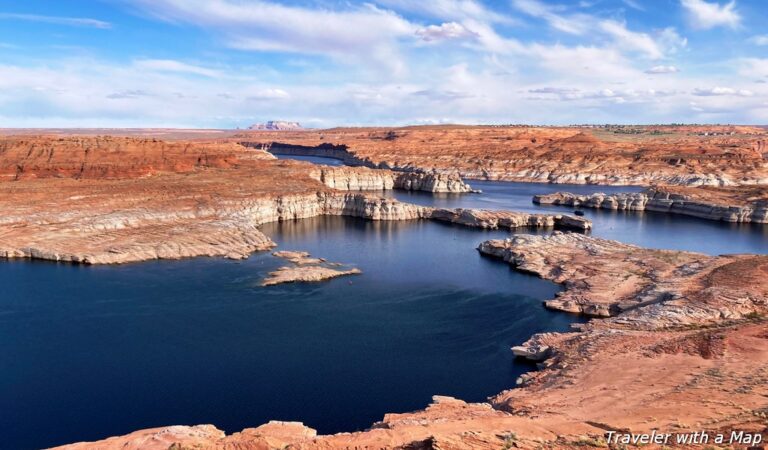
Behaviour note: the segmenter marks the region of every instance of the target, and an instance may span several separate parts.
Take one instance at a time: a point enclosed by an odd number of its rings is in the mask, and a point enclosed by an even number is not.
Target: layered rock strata
[[[88,137],[74,136],[12,136],[0,138],[0,181],[40,178],[61,177],[84,179],[110,179],[144,177],[166,172],[185,173],[204,168],[232,168],[242,161],[251,160],[272,160],[275,156],[263,151],[250,150],[233,142],[169,142],[156,139],[103,136]]]
[[[462,193],[477,192],[462,180],[458,173],[445,173],[416,171],[412,172],[397,172],[380,169],[371,169],[363,167],[322,167],[312,173],[312,176],[330,188],[349,191],[384,190],[399,189],[403,190],[448,193]]]
[[[734,204],[719,201],[712,189],[708,190],[711,195],[701,195],[699,200],[692,196],[694,189],[688,189],[681,192],[671,192],[663,188],[653,188],[640,193],[629,193],[609,194],[597,193],[589,195],[580,195],[564,192],[534,196],[533,202],[537,204],[616,210],[639,211],[653,211],[691,216],[712,220],[734,222],[768,223],[768,201],[762,199],[755,201],[745,201]]]
[[[468,179],[588,184],[632,185],[670,184],[692,186],[730,186],[768,184],[768,133],[763,129],[752,127],[637,127],[637,133],[628,134],[621,129],[506,126],[500,127],[478,126],[423,126],[395,128],[341,128],[306,132],[244,133],[236,137],[237,142],[278,153],[323,156],[341,159],[347,164],[405,171],[421,169],[448,172],[458,171],[461,177]]]
[[[0,173],[8,176],[0,182],[0,258],[30,258],[89,264],[106,264],[200,256],[244,258],[254,251],[270,249],[275,244],[257,228],[264,223],[329,215],[357,217],[372,220],[411,220],[432,218],[434,209],[367,195],[356,191],[399,186],[414,189],[467,191],[468,187],[458,177],[439,174],[401,173],[363,168],[340,168],[336,170],[318,170],[315,166],[296,161],[276,160],[268,153],[231,143],[203,142],[164,142],[156,139],[99,137],[25,137],[0,138]],[[559,216],[549,222],[565,223],[566,218]]]
[[[582,231],[587,231],[591,229],[592,225],[591,221],[580,217],[565,215],[535,214],[507,211],[468,209],[432,209],[429,218],[440,221],[472,227],[488,229],[508,229],[512,230],[525,227],[544,228],[555,228],[574,229]]]
[[[547,305],[552,308],[606,317],[581,325],[575,333],[540,333],[512,350],[516,355],[537,361],[542,370],[524,375],[517,382],[524,387],[503,392],[491,399],[495,408],[534,418],[541,424],[559,417],[560,425],[583,423],[597,430],[588,440],[604,446],[607,431],[640,433],[655,430],[673,435],[701,430],[728,435],[733,430],[747,430],[768,437],[764,418],[768,412],[768,281],[768,256],[748,255],[710,256],[686,252],[652,250],[580,235],[556,233],[552,236],[519,236],[509,240],[489,241],[480,246],[480,252],[505,260],[515,268],[564,284],[565,292]],[[562,437],[558,440],[566,445],[569,440]]]
[[[258,195],[237,199],[219,199],[211,204],[177,205],[164,210],[150,203],[125,207],[141,200],[134,198],[108,198],[109,202],[127,202],[118,209],[110,209],[109,205],[98,205],[108,209],[95,215],[93,210],[83,208],[81,196],[77,195],[62,199],[62,205],[79,205],[60,212],[52,210],[32,211],[16,210],[0,201],[0,211],[8,211],[1,221],[8,226],[0,236],[0,257],[43,259],[55,261],[90,264],[114,264],[156,259],[174,259],[198,256],[221,256],[236,259],[245,258],[252,252],[272,248],[275,244],[257,228],[264,223],[330,215],[389,221],[429,219],[482,228],[554,227],[589,230],[592,222],[577,217],[518,213],[506,211],[456,210],[436,209],[373,196],[335,191],[318,191],[304,194],[282,195]]]
[[[692,324],[709,324],[724,319],[738,319],[753,314],[762,314],[768,306],[768,282],[751,288],[741,285],[744,279],[724,280],[722,273],[732,272],[733,268],[754,264],[768,270],[768,257],[745,255],[715,257],[697,253],[649,249],[610,240],[595,238],[580,234],[555,232],[550,236],[519,235],[506,240],[495,240],[483,242],[478,249],[481,253],[502,259],[518,270],[534,274],[564,285],[566,289],[557,298],[544,302],[548,308],[600,317],[621,316],[614,320],[624,323],[632,322],[632,327],[659,328]]]
[[[53,211],[42,211],[35,215],[9,213],[1,220],[9,226],[0,236],[0,258],[27,258],[89,264],[109,264],[133,262],[154,259],[174,259],[198,256],[222,256],[232,258],[244,258],[254,251],[269,249],[275,245],[270,239],[258,230],[258,226],[268,222],[306,218],[322,215],[335,215],[357,217],[373,220],[410,220],[429,217],[430,209],[386,199],[362,195],[320,191],[312,193],[278,196],[260,196],[238,200],[230,199],[204,207],[188,209],[178,208],[162,210],[152,209],[150,205],[130,210],[118,210],[92,215],[91,211],[74,209],[57,214]]]

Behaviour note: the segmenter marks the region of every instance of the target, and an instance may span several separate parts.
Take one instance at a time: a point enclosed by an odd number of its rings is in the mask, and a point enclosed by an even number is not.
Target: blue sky
[[[768,27],[768,6],[764,0],[553,0],[375,0],[364,2],[320,0],[112,0],[20,1],[0,0],[0,127],[235,127],[272,119],[296,120],[313,127],[442,123],[667,123],[672,122],[768,124]]]

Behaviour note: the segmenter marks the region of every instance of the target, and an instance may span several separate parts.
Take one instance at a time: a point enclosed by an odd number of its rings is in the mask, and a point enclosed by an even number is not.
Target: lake
[[[483,240],[508,236],[508,232],[479,230],[425,221],[381,223],[341,217],[323,217],[266,225],[261,228],[285,250],[304,250],[333,261],[355,265],[364,273],[320,283],[259,287],[262,277],[285,262],[262,251],[243,261],[203,258],[178,261],[156,261],[118,266],[80,266],[39,261],[8,261],[0,263],[0,367],[0,426],[3,448],[37,448],[128,433],[138,429],[168,425],[211,423],[231,433],[272,420],[298,420],[325,433],[364,429],[387,413],[422,409],[434,394],[454,396],[474,402],[514,386],[516,377],[533,366],[514,359],[509,349],[541,331],[566,331],[579,317],[545,310],[540,302],[557,294],[559,286],[512,270],[508,265],[479,255],[475,248]],[[652,247],[691,250],[711,253],[768,252],[766,227],[728,224],[665,214],[584,210],[594,222],[594,235]],[[530,201],[533,194],[567,190],[579,193],[636,191],[640,188],[484,182],[471,182],[483,194],[439,194],[393,191],[380,194],[410,202],[445,207],[469,207],[546,212],[569,212],[568,208],[535,206]]]

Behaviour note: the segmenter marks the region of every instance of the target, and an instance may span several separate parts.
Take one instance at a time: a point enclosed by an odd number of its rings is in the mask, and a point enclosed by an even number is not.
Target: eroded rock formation
[[[760,128],[740,127],[637,127],[637,133],[629,134],[620,129],[534,127],[442,126],[422,126],[397,128],[342,128],[295,133],[242,133],[236,137],[238,142],[280,153],[325,156],[341,159],[347,164],[407,171],[420,169],[452,172],[458,170],[461,177],[471,179],[589,184],[635,185],[668,184],[698,186],[768,184],[768,162],[765,155],[766,131]]]
[[[762,314],[768,307],[768,282],[752,286],[743,286],[744,278],[725,279],[722,275],[736,267],[756,266],[758,272],[768,269],[768,257],[748,255],[711,256],[688,252],[650,249],[574,233],[555,232],[550,236],[519,235],[509,239],[486,241],[478,247],[481,253],[503,259],[518,270],[534,274],[565,285],[566,289],[558,298],[545,302],[548,308],[600,317],[621,316],[620,322],[633,322],[633,327],[657,328],[695,324],[711,324],[723,319],[737,319],[754,314]]]
[[[386,170],[371,169],[363,167],[322,167],[312,172],[312,176],[327,186],[333,189],[355,191],[400,189],[404,190],[453,193],[463,193],[476,192],[462,180],[458,173],[445,173],[417,171],[411,172],[397,172]]]
[[[293,265],[282,267],[268,274],[261,284],[263,286],[269,286],[286,283],[301,282],[316,282],[347,275],[359,274],[362,273],[359,269],[352,267],[344,267],[344,265],[339,263],[329,262],[322,258],[313,258],[306,252],[299,252],[281,251],[273,253],[274,256],[288,260]]]
[[[758,187],[744,187],[737,189],[708,187],[702,188],[660,187],[649,189],[640,193],[632,193],[579,195],[565,192],[534,196],[533,201],[538,204],[618,210],[639,211],[654,211],[692,216],[712,220],[736,222],[768,223],[768,188]]]
[[[435,220],[453,223],[471,227],[490,229],[508,229],[512,230],[525,227],[544,228],[562,228],[586,231],[591,229],[592,223],[588,220],[583,218],[565,215],[535,214],[506,211],[467,209],[433,209],[429,217]]]
[[[558,420],[562,426],[573,426],[578,422],[602,431],[647,432],[654,429],[673,434],[702,430],[727,433],[735,429],[766,433],[764,417],[768,411],[768,282],[768,256],[732,255],[715,257],[685,252],[652,250],[574,234],[556,234],[552,237],[522,236],[510,240],[485,242],[479,250],[507,261],[514,267],[564,284],[565,293],[547,305],[554,308],[609,317],[582,324],[576,333],[541,333],[515,349],[515,354],[539,361],[542,370],[527,374],[518,381],[524,388],[505,391],[492,399],[492,404],[499,409],[534,418],[540,423]]]
[[[57,261],[93,264],[125,263],[153,259],[171,259],[198,256],[246,257],[252,252],[273,247],[274,243],[257,228],[264,223],[329,215],[347,216],[375,220],[445,219],[448,213],[353,191],[377,187],[390,188],[407,178],[410,188],[466,188],[458,177],[444,175],[401,173],[363,168],[342,168],[328,172],[306,163],[274,159],[270,154],[236,145],[167,143],[150,139],[87,137],[55,138],[25,138],[0,139],[7,150],[0,154],[0,167],[12,167],[14,158],[23,161],[23,171],[15,172],[0,184],[0,257],[45,259]],[[563,215],[542,216],[528,224],[516,214],[506,213],[517,220],[516,226],[549,226],[565,224],[569,219]],[[491,223],[480,219],[474,226]],[[479,216],[487,217],[489,213],[476,211]],[[22,143],[29,147],[22,152]]]
[[[275,422],[229,435],[209,425],[177,426],[141,431],[95,443],[73,444],[74,449],[174,449],[189,448],[246,449],[453,448],[579,448],[605,445],[604,433],[611,430],[683,432],[744,430],[764,432],[768,403],[768,283],[768,257],[749,255],[710,256],[692,253],[652,250],[579,235],[557,233],[552,236],[523,236],[482,244],[483,253],[509,261],[514,267],[564,284],[565,292],[547,304],[551,308],[588,314],[596,318],[569,333],[543,333],[516,347],[515,354],[539,360],[541,370],[519,377],[520,388],[499,393],[487,403],[470,403],[439,396],[425,410],[387,415],[367,431],[321,436],[301,424]],[[331,214],[379,220],[431,219],[487,228],[557,225],[557,217],[473,210],[438,210],[331,188],[310,175],[311,165],[289,161],[275,161],[258,149],[214,143],[161,143],[144,139],[69,138],[73,152],[65,141],[9,137],[0,155],[3,178],[0,187],[0,254],[97,263],[204,255],[239,257],[274,244],[256,228],[262,223]],[[305,132],[311,138],[296,139],[309,145],[356,136],[349,149],[382,165],[402,169],[459,167],[462,173],[488,178],[623,182],[661,179],[683,183],[746,184],[764,182],[763,156],[749,145],[751,137],[730,136],[698,141],[688,136],[665,137],[659,142],[615,142],[574,130],[473,127],[429,127],[414,129]],[[685,194],[698,201],[726,196],[723,190],[703,190]],[[587,228],[588,221],[560,215],[560,220]]]

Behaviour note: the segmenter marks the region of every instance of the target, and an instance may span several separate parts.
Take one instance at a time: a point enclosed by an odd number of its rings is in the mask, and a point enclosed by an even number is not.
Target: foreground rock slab
[[[275,271],[269,273],[267,277],[261,283],[262,286],[269,286],[286,283],[303,282],[316,282],[347,275],[359,274],[363,272],[356,268],[344,268],[344,264],[329,262],[321,258],[311,258],[308,252],[297,252],[283,251],[273,253],[274,256],[286,259],[291,262],[294,266],[284,266]]]
[[[509,262],[514,268],[562,283],[566,290],[558,299],[547,303],[552,308],[610,317],[582,324],[575,333],[541,333],[513,349],[516,355],[535,360],[543,370],[524,375],[517,381],[524,388],[506,391],[491,399],[495,407],[541,421],[559,420],[566,428],[580,421],[605,432],[641,433],[656,430],[676,435],[705,430],[714,434],[745,430],[768,437],[765,419],[768,407],[768,256],[748,255],[707,256],[693,253],[652,250],[579,235],[555,233],[552,237],[526,236],[503,241],[486,241],[480,251]],[[726,445],[726,448],[745,448],[749,445]]]

